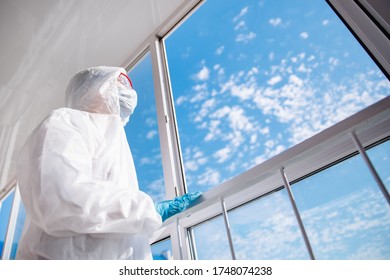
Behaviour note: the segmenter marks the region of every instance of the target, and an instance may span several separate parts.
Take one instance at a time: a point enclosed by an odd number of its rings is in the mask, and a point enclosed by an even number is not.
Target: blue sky
[[[315,255],[316,259],[390,259],[390,210],[360,157],[356,156],[293,185],[293,192]],[[229,217],[235,253],[238,259],[310,259],[307,251],[285,189],[268,195],[235,210],[229,212]],[[202,259],[231,259],[222,217],[219,217],[194,228],[198,257]],[[383,146],[379,146],[370,151],[370,154],[383,152]],[[388,166],[389,154],[387,146],[386,156],[381,158],[385,160]]]
[[[187,184],[190,191],[206,190],[258,164],[388,95],[389,83],[359,44],[324,1],[225,1],[213,0],[206,3],[166,40],[167,53],[181,143],[186,171]]]
[[[12,201],[14,196],[14,193],[13,193],[9,195],[8,194],[7,198],[0,203],[0,256],[1,256],[5,239],[8,223],[9,218],[12,205]]]
[[[165,40],[170,75],[188,191],[206,191],[264,161],[389,95],[390,89],[389,82],[324,0],[269,1],[235,1],[209,0]],[[347,211],[352,204],[360,205],[355,209],[369,209],[384,203],[369,175],[359,179],[353,179],[353,173],[348,173],[352,178],[341,180],[345,173],[345,167],[328,180],[314,180],[315,184],[302,183],[295,188],[299,203],[314,243],[329,247],[340,232],[326,230],[327,236],[317,235],[330,225],[349,228],[356,226],[354,238],[349,238],[351,231],[345,230],[345,250],[316,248],[324,258],[351,257],[390,258],[389,252],[377,249],[381,246],[389,247],[389,222],[385,219],[389,214],[385,207],[382,214],[371,212],[361,216],[364,211]],[[150,59],[148,55],[130,74],[139,93],[139,103],[130,125],[126,129],[136,165],[141,189],[149,193],[155,201],[164,199],[163,178],[152,83]],[[263,217],[265,224],[244,209],[241,215],[230,213],[237,229],[235,238],[241,258],[261,257],[247,251],[255,245],[260,246],[264,240],[274,242],[279,254],[262,255],[266,257],[288,256],[292,258],[303,258],[307,257],[289,209],[280,206],[287,205],[285,194],[279,193],[273,198],[259,203],[261,210],[267,212],[275,199],[280,207],[267,217]],[[196,229],[198,252],[207,247],[206,258],[228,258],[227,242],[216,242],[223,239],[224,234],[217,222],[211,222]],[[380,166],[388,162],[388,154],[381,152],[372,157]],[[276,242],[284,231],[291,232],[294,237],[288,242]],[[371,256],[366,252],[358,252],[364,242],[372,245]],[[370,243],[367,236],[374,233],[385,237],[379,241]],[[322,211],[327,224],[318,222],[318,214]],[[384,179],[389,186],[390,173],[383,171]],[[245,216],[249,224],[238,226]],[[266,232],[270,233],[267,238],[256,239],[257,234],[264,237]],[[255,224],[264,230],[250,230]],[[357,182],[361,183],[356,194],[355,186]],[[388,143],[380,148],[388,151]],[[208,236],[210,231],[215,233],[212,239]],[[364,227],[368,222],[373,227]],[[329,184],[335,188],[328,190]]]
[[[188,191],[205,191],[296,144],[388,95],[390,90],[389,82],[330,8],[325,1],[295,1],[289,4],[279,1],[225,1],[209,0],[175,31],[165,42],[187,182]],[[139,105],[126,129],[137,166],[146,174],[145,181],[140,183],[142,189],[147,183],[154,197],[161,197],[162,170],[150,59],[149,54],[130,74],[139,93]]]

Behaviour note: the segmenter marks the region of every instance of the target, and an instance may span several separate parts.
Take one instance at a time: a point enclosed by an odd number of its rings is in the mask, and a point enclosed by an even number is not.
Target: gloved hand
[[[156,211],[159,213],[162,218],[163,222],[174,215],[179,213],[191,207],[200,196],[202,193],[198,191],[199,192],[192,193],[188,193],[182,196],[174,198],[173,200],[168,200],[160,202],[155,204]]]

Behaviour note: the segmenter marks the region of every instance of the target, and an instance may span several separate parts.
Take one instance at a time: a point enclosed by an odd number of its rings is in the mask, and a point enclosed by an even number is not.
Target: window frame
[[[357,0],[325,0],[355,37],[357,40],[363,47],[382,71],[389,80],[390,78],[390,41],[382,29],[373,21],[371,17],[360,5]]]
[[[350,132],[356,133],[359,141],[366,147],[390,135],[390,117],[386,117],[390,112],[390,97],[387,97],[316,135],[294,146],[280,154],[225,182],[206,192],[203,196],[199,204],[179,214],[173,219],[167,221],[163,224],[171,230],[172,235],[178,238],[179,243],[183,240],[187,241],[180,252],[181,257],[185,259],[191,259],[192,252],[197,249],[189,247],[194,243],[188,231],[194,226],[224,213],[223,204],[227,208],[225,220],[229,223],[227,215],[228,211],[276,190],[285,185],[281,171],[286,172],[290,183],[332,164],[358,151]],[[166,125],[166,129],[160,137],[166,138],[165,145],[161,150],[170,150],[170,162],[168,162],[175,188],[174,194],[180,195],[186,192],[184,173],[172,94],[169,75],[168,63],[165,50],[164,39],[176,29],[203,1],[200,1],[197,5],[164,34],[157,34],[152,44],[153,66],[156,77],[156,92],[161,92],[162,113],[158,117],[161,121],[161,126]],[[355,16],[357,5],[351,0],[347,0],[348,4],[338,0],[326,0],[382,70],[388,79],[390,75],[389,59],[386,36],[378,29],[371,35],[368,31],[374,24],[367,15],[361,16],[361,9]],[[174,238],[171,245],[175,247]],[[241,185],[240,190],[235,187]]]

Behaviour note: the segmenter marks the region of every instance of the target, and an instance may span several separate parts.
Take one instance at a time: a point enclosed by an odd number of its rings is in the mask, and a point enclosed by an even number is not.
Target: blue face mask
[[[120,87],[119,86],[118,90],[120,109],[120,116],[123,123],[126,124],[129,120],[130,115],[134,112],[135,108],[137,105],[137,94],[135,90],[133,89],[128,89]]]

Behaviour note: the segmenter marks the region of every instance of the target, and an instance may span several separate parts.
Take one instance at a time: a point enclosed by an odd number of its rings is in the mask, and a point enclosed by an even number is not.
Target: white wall
[[[76,72],[87,67],[101,65],[124,66],[143,42],[173,18],[185,12],[185,7],[192,1],[172,0],[115,0],[111,1],[101,0],[1,0],[0,5],[0,151],[0,199],[2,188],[16,176],[15,163],[18,153],[29,133],[51,110],[64,105],[64,95],[68,81]]]

